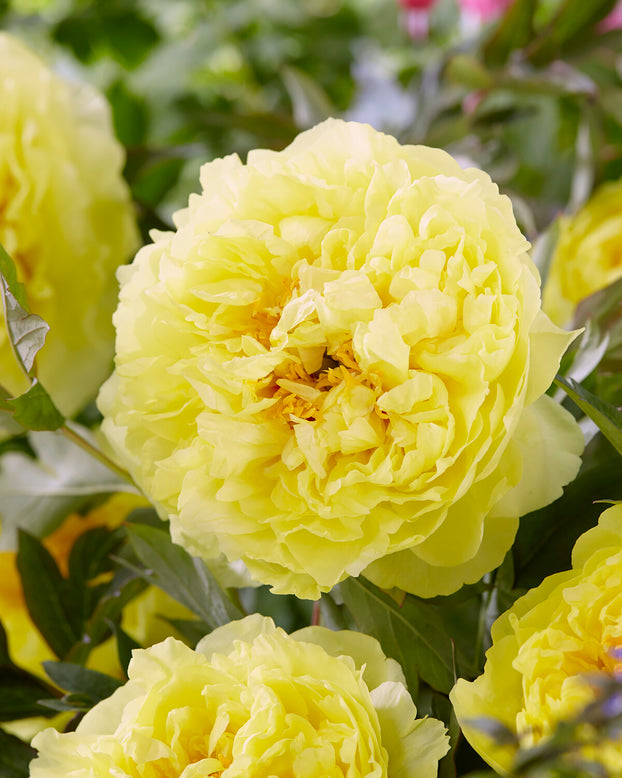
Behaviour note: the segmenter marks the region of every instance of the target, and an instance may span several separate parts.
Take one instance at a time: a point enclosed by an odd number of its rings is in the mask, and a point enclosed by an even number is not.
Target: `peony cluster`
[[[622,276],[622,180],[601,186],[583,208],[573,216],[561,218],[559,237],[552,260],[543,295],[543,308],[555,323],[564,325],[571,321],[576,306],[582,299],[614,282]]]
[[[246,166],[234,155],[202,167],[202,193],[191,197],[188,208],[176,214],[177,232],[156,234],[131,265],[118,271],[122,286],[117,313],[116,371],[99,394],[105,434],[138,483],[171,521],[172,538],[197,556],[242,558],[253,577],[282,591],[313,599],[343,579],[362,573],[383,588],[397,587],[426,597],[454,591],[499,565],[513,540],[520,515],[553,501],[577,471],[584,438],[571,416],[544,394],[573,335],[557,329],[540,310],[538,276],[507,199],[481,170],[463,170],[446,152],[421,146],[405,146],[368,126],[330,120],[300,135],[284,152],[251,151]]]
[[[524,745],[534,745],[547,739],[558,723],[571,718],[596,699],[597,692],[589,677],[595,674],[618,674],[620,669],[619,649],[622,642],[622,504],[618,504],[601,514],[599,525],[579,538],[573,551],[572,570],[550,576],[520,599],[494,623],[492,630],[493,646],[488,652],[484,674],[471,683],[460,679],[450,695],[457,717],[468,740],[487,762],[502,772],[509,768],[513,756],[511,747],[497,745],[480,730],[474,720],[482,716],[499,720],[519,736]],[[622,743],[613,737],[586,757],[601,762],[608,775],[622,775]]]
[[[438,761],[448,750],[448,741],[443,724],[435,719],[415,719],[416,709],[406,689],[399,664],[385,657],[374,638],[347,632],[336,633],[322,627],[310,627],[289,636],[267,619],[256,614],[217,629],[198,643],[196,651],[171,638],[149,649],[135,651],[128,670],[129,682],[92,709],[73,732],[62,734],[48,728],[33,740],[40,755],[31,763],[30,778],[102,778],[141,775],[173,775],[185,778],[216,776],[223,778],[264,778],[287,775],[296,778],[404,778],[415,775],[424,778],[436,777]]]
[[[25,283],[30,309],[44,318],[50,326],[45,348],[38,357],[38,375],[63,413],[73,414],[92,398],[110,370],[114,335],[110,319],[116,302],[115,269],[127,260],[137,245],[138,237],[128,190],[121,176],[124,159],[123,150],[113,136],[108,106],[102,97],[89,87],[72,84],[55,75],[37,57],[11,36],[0,32],[0,242],[17,264],[19,279]],[[0,383],[15,395],[27,388],[8,342],[4,323],[0,321]]]

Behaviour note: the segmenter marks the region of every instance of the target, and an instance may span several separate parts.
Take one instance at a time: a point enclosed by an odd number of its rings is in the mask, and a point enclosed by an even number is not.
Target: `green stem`
[[[482,596],[482,603],[480,609],[476,639],[476,648],[474,656],[478,667],[483,666],[484,652],[484,636],[486,629],[487,614],[494,589],[493,583],[489,581],[489,586]]]
[[[58,431],[67,438],[87,452],[91,456],[96,459],[124,480],[135,486],[136,485],[131,476],[127,471],[119,466],[111,459],[89,441],[65,423]]]

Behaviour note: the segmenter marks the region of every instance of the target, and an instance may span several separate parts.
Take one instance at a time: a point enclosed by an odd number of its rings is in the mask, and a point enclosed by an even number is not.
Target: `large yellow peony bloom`
[[[64,414],[72,414],[93,396],[109,372],[113,348],[112,314],[115,304],[117,287],[113,272],[137,248],[138,236],[128,192],[121,175],[124,160],[122,148],[113,137],[108,107],[101,95],[90,88],[69,83],[55,75],[37,57],[7,33],[0,34],[0,242],[17,263],[19,279],[25,283],[31,310],[44,318],[51,328],[38,360],[39,378]],[[0,384],[16,394],[27,388],[9,346],[4,323],[0,315]]]
[[[154,233],[154,244],[141,249],[133,265],[119,270],[122,288],[115,320],[117,331],[116,371],[99,396],[106,434],[139,484],[171,519],[172,538],[205,559],[223,551],[229,559],[242,558],[253,577],[282,591],[313,599],[349,575],[364,574],[384,588],[396,586],[424,596],[451,592],[497,566],[512,543],[519,515],[554,500],[578,469],[583,436],[569,414],[543,394],[572,335],[554,327],[540,310],[538,279],[508,202],[484,172],[462,169],[444,151],[403,145],[365,125],[330,120],[301,135],[284,152],[253,151],[244,166],[234,155],[202,167],[203,192],[176,215],[177,233]]]
[[[543,293],[543,308],[553,321],[560,325],[566,325],[571,321],[576,306],[582,299],[612,283],[622,277],[622,181],[602,185],[583,208],[574,216],[561,218],[560,232]]]
[[[611,649],[620,649],[622,638],[622,503],[602,513],[598,526],[579,538],[573,551],[572,570],[552,575],[520,599],[494,623],[492,630],[493,645],[488,651],[484,674],[471,683],[460,679],[450,696],[460,723],[469,741],[485,760],[498,770],[508,770],[512,757],[512,748],[498,746],[469,721],[482,716],[499,720],[520,736],[525,746],[533,745],[548,737],[558,722],[570,719],[596,698],[597,691],[590,683],[590,675],[597,673],[619,673],[620,659]],[[622,741],[602,745],[597,752],[587,756],[602,761],[612,775],[622,775]]]
[[[135,651],[129,669],[129,682],[87,714],[74,733],[61,734],[49,728],[32,741],[40,756],[31,763],[30,778],[61,778],[70,773],[73,778],[103,778],[112,775],[249,778],[287,775],[300,778],[396,778],[436,776],[438,760],[448,751],[448,743],[443,724],[435,719],[415,719],[416,709],[406,689],[400,666],[384,656],[374,638],[354,633],[335,633],[320,627],[311,627],[290,636],[257,614],[219,628],[202,640],[194,652],[171,637],[150,649]]]

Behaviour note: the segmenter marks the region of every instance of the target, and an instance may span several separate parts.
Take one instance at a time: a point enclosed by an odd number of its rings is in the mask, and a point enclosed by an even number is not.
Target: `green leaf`
[[[171,619],[165,618],[165,621],[169,623],[182,637],[194,646],[204,637],[211,632],[210,626],[203,621],[199,620],[175,619]]]
[[[107,96],[111,106],[116,136],[125,147],[137,146],[145,142],[149,122],[147,105],[145,101],[130,91],[122,80],[118,80],[107,89]]]
[[[20,530],[17,558],[17,566],[22,580],[22,584],[27,606],[32,619],[51,649],[60,658],[64,658],[81,637],[80,620],[72,593],[51,555],[38,539],[23,530]]]
[[[20,396],[5,401],[13,413],[13,419],[26,429],[37,431],[54,431],[60,428],[65,422],[64,417],[56,407],[48,393],[35,378],[30,388]]]
[[[100,672],[86,668],[80,665],[67,662],[43,661],[43,668],[50,679],[60,688],[72,693],[83,695],[88,698],[94,704],[109,697],[116,689],[123,685],[123,681]]]
[[[350,578],[339,584],[339,590],[359,629],[379,640],[385,653],[400,663],[412,695],[416,696],[419,676],[437,691],[448,693],[455,681],[454,676],[451,639],[433,606],[407,594],[401,607],[388,595],[365,579],[360,577],[356,579]]]
[[[29,763],[36,755],[36,750],[18,738],[0,729],[0,775],[4,778],[28,778],[29,774]]]
[[[44,345],[49,326],[42,318],[29,312],[24,286],[17,281],[17,270],[12,260],[0,244],[0,287],[6,328],[10,344],[20,368],[31,381],[29,389],[16,398],[1,396],[0,408],[13,414],[13,421],[27,429],[38,430],[56,430],[64,423],[64,418],[58,410],[47,392],[37,380],[34,373],[36,355]]]
[[[587,2],[583,0],[563,0],[558,7],[554,15],[544,29],[540,31],[528,48],[529,59],[536,64],[541,65],[560,56],[562,51],[570,44],[585,35],[586,29],[593,26],[603,19],[614,9],[617,0],[591,0]]]
[[[16,265],[0,242],[0,274],[3,278],[10,292],[19,304],[28,314],[29,310],[25,286],[18,281]]]
[[[0,622],[0,721],[9,721],[36,716],[46,716],[50,714],[40,705],[39,700],[53,693],[53,689],[37,677],[14,664],[8,652],[7,634],[3,626]]]
[[[42,681],[24,670],[16,667],[0,667],[0,723],[38,716],[50,716],[49,711],[40,703],[41,699],[50,696],[52,689]]]
[[[486,90],[492,88],[495,83],[494,79],[481,60],[474,56],[462,53],[458,53],[450,58],[446,66],[446,74],[449,80],[475,90]]]
[[[571,398],[598,427],[620,454],[622,454],[622,413],[614,406],[602,400],[571,379],[566,379],[558,375],[555,380],[556,384],[561,387]]]
[[[533,27],[534,15],[538,4],[537,0],[516,0],[504,14],[498,26],[484,45],[484,60],[491,65],[496,66],[503,64],[508,58],[512,50],[518,49],[527,45],[533,39]]]
[[[63,658],[67,661],[77,664],[84,664],[93,648],[108,638],[114,631],[111,627],[111,623],[119,625],[124,607],[134,598],[144,591],[146,584],[142,578],[137,578],[133,572],[121,568],[116,571],[112,580],[109,584],[98,587],[95,592],[92,587],[88,587],[85,598],[80,607],[83,615],[82,638],[79,643],[75,643],[71,651]]]
[[[117,648],[117,655],[123,672],[127,675],[128,666],[131,659],[133,650],[141,648],[141,645],[123,630],[120,625],[108,620],[108,625],[115,637]]]
[[[29,313],[18,301],[12,293],[4,276],[0,276],[1,287],[3,296],[4,314],[10,341],[17,359],[21,367],[26,374],[30,375],[33,367],[36,354],[43,346],[50,326],[38,315]]]
[[[335,109],[326,94],[316,81],[302,71],[292,66],[286,66],[282,72],[283,80],[292,102],[294,120],[297,126],[304,129],[309,128],[330,117],[335,115]]]
[[[123,528],[112,530],[105,526],[91,528],[82,533],[75,542],[71,550],[69,558],[69,580],[73,586],[82,587],[86,586],[92,581],[104,573],[109,572],[113,569],[114,563],[109,557],[119,548],[124,539],[125,535]]]
[[[571,551],[578,537],[596,524],[605,506],[593,502],[599,498],[622,500],[622,482],[620,478],[620,465],[614,447],[599,433],[590,443],[584,453],[582,466],[576,478],[565,487],[563,496],[548,506],[522,517],[512,550],[516,575],[515,586],[525,590],[540,584],[544,577],[569,568],[571,564]]]
[[[138,557],[148,570],[143,573],[146,580],[160,588],[192,611],[212,628],[225,624],[244,615],[240,609],[231,602],[207,567],[201,560],[192,557],[181,547],[172,543],[167,532],[144,525],[130,524],[127,529],[131,543]]]

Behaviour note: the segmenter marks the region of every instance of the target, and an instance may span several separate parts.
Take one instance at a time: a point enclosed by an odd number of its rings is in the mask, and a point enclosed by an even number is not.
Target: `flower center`
[[[272,374],[268,391],[276,401],[268,413],[268,417],[284,419],[291,427],[297,419],[315,421],[319,419],[324,402],[330,391],[342,384],[351,387],[357,384],[376,390],[380,388],[380,377],[371,372],[363,373],[354,356],[351,341],[347,341],[336,349],[332,354],[325,354],[320,369],[312,374],[307,373],[302,365],[297,362],[290,362],[283,375]],[[376,408],[376,412],[383,418],[387,415]]]

